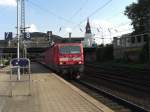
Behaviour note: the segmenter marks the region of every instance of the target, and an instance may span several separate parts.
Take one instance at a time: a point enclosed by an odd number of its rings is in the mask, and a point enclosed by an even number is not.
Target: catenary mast
[[[17,0],[17,57],[19,62],[20,54],[20,27],[19,22],[20,24],[19,20],[20,22],[19,16],[20,2],[20,0]],[[18,66],[17,73],[17,80],[20,80],[20,68]]]
[[[20,54],[20,40],[22,42],[24,38],[25,34],[25,0],[17,0],[17,57],[19,62]],[[20,80],[20,69],[18,66],[17,75],[17,79]]]
[[[25,0],[21,0],[21,24],[20,28],[22,28],[20,30],[22,38],[23,39],[24,39],[25,33]]]

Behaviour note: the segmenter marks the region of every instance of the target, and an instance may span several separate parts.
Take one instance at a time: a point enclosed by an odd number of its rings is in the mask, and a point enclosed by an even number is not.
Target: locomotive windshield
[[[60,53],[63,54],[79,54],[81,52],[80,47],[81,46],[61,46],[60,49]]]

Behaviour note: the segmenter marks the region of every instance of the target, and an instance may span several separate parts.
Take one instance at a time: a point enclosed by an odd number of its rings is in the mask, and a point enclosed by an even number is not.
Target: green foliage
[[[126,9],[124,13],[124,14],[128,16],[128,18],[132,20],[132,24],[135,30],[135,33],[141,33],[145,32],[149,30],[147,27],[150,26],[149,22],[150,16],[150,0],[138,0],[138,1],[137,3],[133,3],[126,7]]]
[[[0,65],[3,66],[5,66],[9,64],[9,60],[5,59],[1,59],[0,61]]]

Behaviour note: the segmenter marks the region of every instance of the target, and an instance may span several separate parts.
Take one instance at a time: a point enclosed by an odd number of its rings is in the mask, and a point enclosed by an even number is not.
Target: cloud
[[[5,6],[16,6],[16,0],[0,0],[0,5]]]
[[[72,32],[72,29],[68,27],[64,29],[66,30],[64,31],[68,32]]]
[[[29,25],[30,28],[27,29],[28,32],[37,32],[38,30],[36,25],[34,24]]]

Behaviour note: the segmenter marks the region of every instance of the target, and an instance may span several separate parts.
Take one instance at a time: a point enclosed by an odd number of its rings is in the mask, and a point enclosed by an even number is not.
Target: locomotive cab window
[[[80,46],[61,46],[60,49],[60,53],[63,54],[79,54],[81,51]]]

